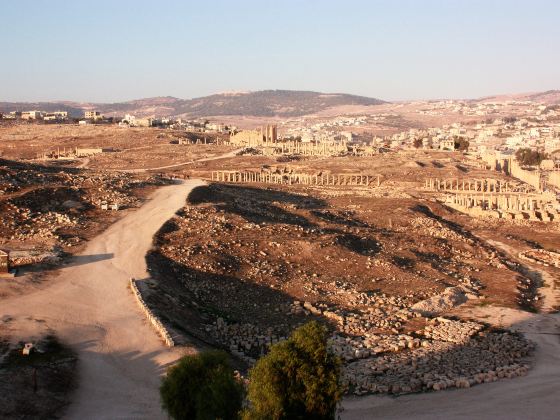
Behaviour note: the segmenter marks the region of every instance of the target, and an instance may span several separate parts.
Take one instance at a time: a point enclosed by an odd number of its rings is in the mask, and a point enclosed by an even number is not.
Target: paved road
[[[74,257],[57,278],[46,288],[2,302],[0,317],[10,315],[22,338],[34,331],[25,331],[30,324],[24,320],[29,316],[43,320],[60,338],[79,352],[79,387],[66,416],[73,419],[116,419],[120,418],[149,419],[166,418],[161,411],[158,390],[161,375],[166,365],[176,359],[177,353],[165,347],[157,335],[146,322],[128,288],[129,277],[141,279],[147,278],[145,257],[152,244],[153,234],[184,205],[188,193],[203,182],[197,180],[159,188],[147,203],[111,226],[103,233],[89,242],[85,250]]]

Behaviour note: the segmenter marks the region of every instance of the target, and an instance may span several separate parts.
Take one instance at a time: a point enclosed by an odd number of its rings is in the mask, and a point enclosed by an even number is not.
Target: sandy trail
[[[557,419],[560,399],[560,317],[556,314],[537,315],[504,308],[481,308],[476,315],[483,316],[487,315],[496,316],[504,326],[511,325],[514,329],[524,332],[527,337],[537,343],[533,369],[524,377],[483,384],[467,389],[415,394],[395,398],[384,396],[373,396],[345,399],[344,404],[345,411],[340,414],[343,420],[360,420],[372,418],[389,419]]]
[[[166,348],[158,336],[146,322],[128,287],[129,277],[141,279],[148,278],[145,257],[152,244],[153,234],[185,204],[188,193],[202,181],[191,180],[186,182],[158,189],[142,207],[126,216],[90,242],[82,253],[73,257],[57,278],[46,288],[2,302],[0,317],[8,315],[14,318],[10,326],[15,332],[12,338],[29,339],[36,332],[28,317],[40,319],[63,340],[79,352],[79,386],[67,413],[68,418],[83,419],[94,418],[98,419],[139,418],[151,419],[166,418],[161,410],[157,388],[166,365],[176,359],[177,353]]]
[[[543,313],[534,314],[519,310],[500,307],[477,307],[458,311],[462,316],[473,317],[500,327],[508,328],[522,333],[537,344],[533,362],[533,367],[525,377],[503,380],[466,389],[414,394],[396,398],[385,396],[350,397],[345,399],[343,405],[345,410],[340,414],[343,420],[360,420],[372,418],[393,419],[528,419],[557,419],[560,406],[560,314],[550,313],[559,302],[553,279],[548,272],[533,264],[531,270],[540,275],[544,284],[539,290],[544,298]],[[510,254],[511,258],[516,259],[516,251],[504,244],[492,240],[493,245]]]
[[[149,168],[128,169],[114,170],[119,172],[134,173],[140,173],[144,172],[161,170],[179,167],[188,165],[192,164],[196,162],[201,162],[215,160],[225,158],[234,157],[239,152],[244,149],[237,149],[222,155],[188,161],[169,165]]]

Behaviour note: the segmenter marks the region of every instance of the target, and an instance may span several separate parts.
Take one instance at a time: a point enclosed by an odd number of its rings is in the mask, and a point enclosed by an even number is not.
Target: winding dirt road
[[[537,343],[533,369],[524,377],[483,384],[467,389],[414,394],[399,397],[373,396],[346,399],[343,405],[345,409],[341,414],[342,420],[387,419],[515,419],[557,419],[560,401],[560,317],[556,314],[530,314],[525,312],[503,308],[481,308],[476,315],[483,317],[487,315],[496,316],[504,326],[510,325],[514,329],[524,332],[526,336]]]
[[[534,264],[530,268],[544,280],[544,284],[539,290],[544,299],[543,312],[535,314],[519,310],[500,307],[476,307],[460,311],[463,316],[476,318],[499,327],[515,330],[522,333],[536,344],[536,351],[532,361],[533,367],[525,377],[503,380],[492,383],[478,385],[472,388],[415,394],[394,398],[385,396],[351,397],[344,400],[341,416],[342,420],[362,420],[371,418],[390,419],[499,419],[559,419],[560,401],[560,314],[552,313],[559,303],[559,295],[551,275]],[[496,241],[492,243],[515,259],[518,252]]]
[[[158,387],[166,365],[178,357],[177,352],[166,348],[156,333],[147,323],[128,287],[130,277],[144,279],[148,277],[145,257],[152,244],[152,239],[157,230],[184,205],[188,193],[203,182],[196,180],[159,188],[143,206],[112,225],[103,233],[89,242],[84,252],[73,257],[51,284],[43,289],[2,302],[0,318],[7,315],[13,318],[12,327],[23,340],[35,335],[36,322],[31,322],[29,317],[39,320],[79,353],[79,387],[65,416],[74,419],[151,419],[166,418],[160,407]]]

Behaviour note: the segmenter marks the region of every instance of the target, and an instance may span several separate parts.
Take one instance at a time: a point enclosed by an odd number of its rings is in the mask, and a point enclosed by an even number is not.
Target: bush
[[[169,369],[166,376],[163,380],[160,389],[160,393],[163,407],[171,417],[177,420],[196,419],[210,420],[221,419],[225,420],[238,418],[241,409],[244,391],[243,386],[235,377],[234,372],[230,365],[227,353],[220,351],[209,351],[195,355],[182,357],[177,364]]]
[[[315,322],[311,322],[294,331],[290,338],[273,346],[268,354],[260,359],[249,373],[248,399],[250,406],[243,413],[244,420],[285,419],[335,419],[337,404],[341,400],[342,392],[339,382],[340,362],[327,348],[327,330]]]
[[[461,137],[455,137],[454,140],[454,144],[455,150],[464,151],[468,151],[469,145],[470,145],[469,141]]]
[[[543,153],[526,148],[521,148],[516,151],[515,155],[516,159],[521,165],[536,166],[540,165],[541,162],[547,157],[546,153]]]

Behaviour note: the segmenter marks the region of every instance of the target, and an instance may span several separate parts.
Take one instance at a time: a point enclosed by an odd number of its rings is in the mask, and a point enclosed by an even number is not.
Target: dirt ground
[[[347,364],[349,387],[359,394],[368,391],[397,394],[447,387],[424,378],[409,384],[397,372],[417,358],[425,359],[425,366],[441,359],[438,372],[456,387],[473,385],[480,380],[473,372],[491,372],[511,369],[525,371],[530,345],[481,324],[472,325],[465,319],[446,327],[433,317],[451,315],[457,306],[483,307],[496,306],[528,311],[555,310],[556,300],[538,289],[559,270],[548,266],[543,273],[516,257],[524,249],[554,244],[560,238],[556,223],[475,219],[446,207],[437,200],[438,194],[422,189],[426,177],[482,179],[502,176],[485,171],[457,154],[423,152],[362,158],[301,159],[287,166],[275,164],[272,157],[250,156],[199,164],[195,174],[209,176],[210,169],[231,168],[278,171],[381,174],[380,187],[325,187],[248,184],[239,185],[215,183],[193,190],[186,207],[164,226],[155,239],[156,248],[147,259],[155,277],[147,302],[175,329],[225,348],[250,365],[268,348],[308,318],[317,318],[333,327],[333,344]],[[487,350],[495,347],[484,340],[513,340],[487,361]],[[432,322],[447,331],[443,342],[430,333]],[[433,340],[420,345],[429,351],[398,351],[399,344],[413,350],[427,336]],[[445,376],[459,365],[460,373]],[[455,328],[464,332],[448,333]]]
[[[70,401],[72,391],[76,388],[78,382],[76,365],[77,361],[76,354],[69,348],[63,345],[52,335],[47,335],[35,340],[35,351],[26,356],[22,354],[23,342],[17,343],[10,343],[6,337],[0,340],[0,417],[4,419],[34,419],[59,418]],[[0,329],[0,333],[6,333],[3,325]],[[5,322],[9,329],[10,321]]]
[[[107,416],[130,414],[129,396],[133,394],[140,408],[156,418],[162,416],[156,396],[159,374],[178,354],[164,351],[123,287],[131,276],[141,280],[143,297],[173,335],[179,349],[209,346],[226,348],[243,371],[299,324],[316,318],[331,328],[330,344],[345,362],[349,393],[400,395],[447,388],[459,388],[526,375],[542,358],[526,337],[549,349],[540,336],[527,334],[527,321],[558,327],[546,316],[558,308],[560,268],[525,261],[519,253],[537,248],[558,253],[559,224],[524,220],[476,219],[443,206],[441,194],[423,189],[425,178],[506,179],[503,175],[481,169],[473,160],[457,153],[415,151],[379,154],[372,157],[297,157],[233,156],[232,148],[214,145],[171,145],[173,134],[156,129],[23,125],[0,128],[0,149],[5,159],[0,162],[0,246],[10,249],[23,276],[0,283],[1,316],[12,315],[25,331],[27,308],[42,313],[85,362],[82,372],[90,379],[81,389],[70,413],[84,415],[95,413],[95,403],[108,398],[102,409]],[[380,176],[381,186],[329,187],[203,183],[198,178],[210,179],[213,169],[317,173],[361,173]],[[33,158],[38,151],[54,147],[98,147],[108,145],[122,150],[63,165],[7,160]],[[356,418],[384,401],[368,399],[348,404],[347,418]],[[129,208],[110,214],[98,208],[101,201],[120,200]],[[186,186],[159,187],[169,182],[166,176],[191,177]],[[119,172],[161,167],[156,174]]]
[[[115,125],[89,125],[81,126],[74,124],[2,124],[0,128],[0,155],[7,159],[35,159],[44,153],[55,151],[73,150],[77,148],[111,148],[115,151],[100,154],[84,159],[79,159],[66,161],[60,160],[53,162],[59,165],[86,167],[101,170],[144,169],[192,161],[200,158],[216,156],[228,148],[211,144],[176,144],[178,139],[186,139],[212,142],[216,141],[216,134],[208,133],[188,133],[181,131],[152,128],[139,128],[119,127]]]

